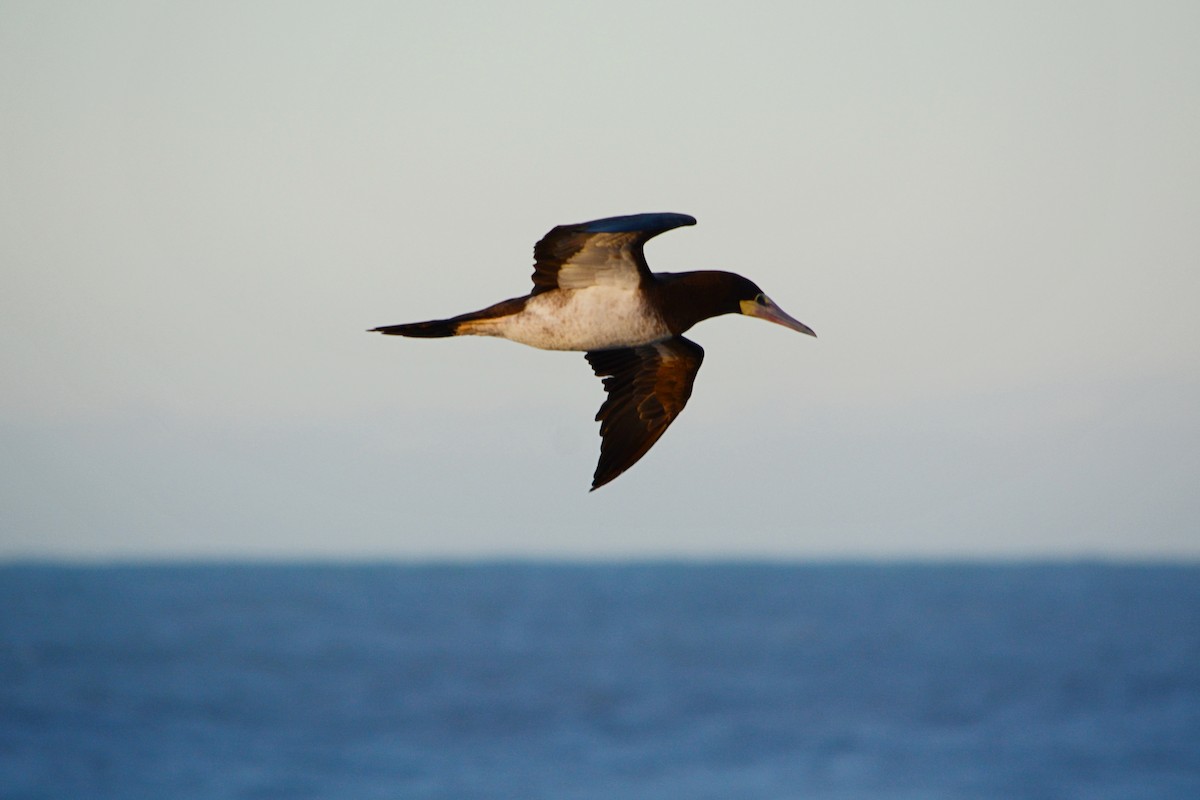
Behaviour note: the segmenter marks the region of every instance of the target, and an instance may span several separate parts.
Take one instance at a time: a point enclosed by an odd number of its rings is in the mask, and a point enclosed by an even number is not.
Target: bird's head
[[[735,276],[740,279],[736,288],[736,297],[738,301],[738,310],[741,314],[762,319],[779,324],[796,331],[816,337],[815,332],[808,326],[792,317],[775,304],[758,286],[751,281],[740,276]]]

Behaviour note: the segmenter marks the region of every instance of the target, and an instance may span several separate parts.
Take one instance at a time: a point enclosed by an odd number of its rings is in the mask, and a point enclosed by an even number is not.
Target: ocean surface
[[[287,798],[519,798],[523,800],[991,798],[1200,798],[1200,567],[1136,565],[861,565],[669,564],[592,565],[516,563],[420,566],[0,566],[0,798],[21,798]]]

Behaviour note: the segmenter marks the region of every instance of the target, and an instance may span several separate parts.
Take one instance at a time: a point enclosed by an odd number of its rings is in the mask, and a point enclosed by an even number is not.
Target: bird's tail
[[[455,318],[385,326],[375,328],[370,330],[388,335],[396,335],[421,338],[441,338],[455,336],[462,320]]]
[[[492,321],[517,313],[523,309],[528,297],[521,297],[503,301],[478,311],[470,312],[446,319],[376,327],[369,332],[420,338],[442,338],[463,335],[495,335],[489,326]]]

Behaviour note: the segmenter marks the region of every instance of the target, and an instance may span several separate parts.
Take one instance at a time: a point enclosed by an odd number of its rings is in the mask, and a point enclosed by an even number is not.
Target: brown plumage
[[[730,272],[650,273],[642,248],[651,237],[676,227],[695,224],[694,218],[679,214],[642,214],[556,227],[536,244],[532,293],[452,318],[374,328],[379,333],[428,338],[473,335],[498,336],[545,349],[582,350],[596,375],[602,379],[607,396],[596,417],[601,424],[602,449],[592,483],[593,490],[613,480],[639,460],[654,445],[686,405],[703,358],[703,348],[680,335],[702,320],[734,312],[759,317],[814,336],[811,329],[784,313],[750,280]]]
[[[607,397],[596,416],[601,425],[601,452],[592,484],[594,490],[614,479],[640,459],[657,441],[683,409],[691,394],[695,378],[703,359],[704,351],[700,346],[679,335],[662,341],[637,347],[587,352],[586,357],[596,375],[602,378]]]

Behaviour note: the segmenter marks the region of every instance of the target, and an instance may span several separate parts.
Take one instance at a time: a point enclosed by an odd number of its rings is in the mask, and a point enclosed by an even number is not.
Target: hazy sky
[[[1200,556],[1200,5],[1194,2],[462,3],[72,3],[0,1],[0,557],[877,556]],[[655,270],[731,269],[749,276],[820,339],[735,316],[702,323],[690,334],[708,353],[688,409],[646,458],[614,483],[589,495],[603,391],[581,354],[540,352],[496,339],[406,340],[367,334],[365,328],[460,313],[529,291],[533,243],[553,225],[647,210],[695,214],[700,225],[665,234],[646,249]]]

